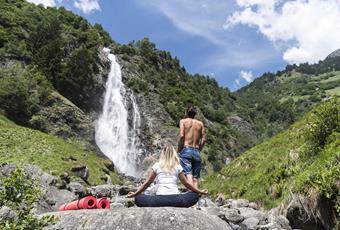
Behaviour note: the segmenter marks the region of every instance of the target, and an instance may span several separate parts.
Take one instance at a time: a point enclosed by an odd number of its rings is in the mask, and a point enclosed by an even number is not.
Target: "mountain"
[[[239,97],[239,102],[248,108],[251,112],[253,118],[264,138],[272,136],[287,127],[316,105],[323,101],[333,97],[338,97],[340,94],[340,57],[332,54],[338,53],[336,51],[323,60],[316,64],[311,64],[305,63],[298,65],[288,65],[285,70],[275,73],[266,73],[253,81],[253,82],[237,91],[235,96]]]
[[[314,229],[310,227],[301,227],[302,222],[315,222],[323,225],[316,229],[330,229],[339,218],[338,210],[340,202],[339,190],[340,172],[340,164],[339,160],[340,154],[340,100],[333,99],[319,105],[310,112],[302,117],[288,129],[269,139],[245,152],[220,171],[207,178],[203,183],[215,197],[221,193],[230,198],[243,198],[259,202],[269,209],[283,203],[283,208],[287,210],[287,217],[291,220],[297,217],[301,218],[301,222],[291,227],[305,229]],[[309,221],[306,216],[310,217]]]
[[[340,57],[340,49],[338,49],[336,50],[327,56],[326,59],[328,59]]]
[[[109,47],[116,56],[122,70],[122,79],[125,86],[128,114],[131,109],[130,95],[133,94],[140,110],[141,122],[140,138],[142,153],[139,164],[145,169],[158,158],[159,151],[167,141],[175,145],[179,119],[183,117],[186,106],[191,103],[199,107],[199,117],[207,127],[207,145],[203,152],[204,172],[209,173],[219,170],[227,162],[258,142],[259,130],[255,129],[248,109],[240,104],[237,97],[227,89],[219,86],[215,80],[206,76],[188,74],[177,58],[171,56],[169,52],[160,50],[147,38],[124,45],[114,42],[98,23],[93,26],[80,16],[75,15],[64,8],[45,8],[19,0],[7,1],[1,0],[0,13],[0,63],[2,67],[0,71],[0,105],[1,113],[18,124],[58,136],[70,141],[80,142],[84,148],[96,151],[99,155],[103,155],[94,142],[95,122],[102,110],[104,98],[105,86],[111,63],[102,47]],[[130,129],[133,122],[128,121]]]
[[[228,197],[247,198],[267,208],[290,202],[295,204],[304,199],[303,207],[297,205],[289,211],[307,221],[301,211],[306,207],[308,215],[317,217],[313,226],[321,223],[324,229],[329,229],[325,224],[326,217],[322,214],[322,207],[326,207],[337,219],[339,206],[339,123],[339,101],[334,98],[340,94],[340,57],[333,54],[316,64],[288,65],[285,70],[275,73],[266,73],[247,86],[234,93],[218,85],[215,79],[198,74],[193,75],[186,72],[179,60],[168,52],[160,50],[147,38],[127,44],[119,44],[110,38],[109,34],[98,24],[92,25],[83,18],[72,13],[64,8],[46,8],[29,3],[23,0],[0,0],[0,163],[32,163],[57,176],[62,183],[79,180],[84,184],[91,184],[128,182],[129,177],[119,177],[119,165],[114,165],[97,145],[95,134],[97,122],[102,113],[107,82],[110,76],[113,54],[121,71],[122,85],[119,91],[124,105],[122,110],[126,115],[126,129],[136,131],[134,136],[124,136],[125,140],[138,139],[135,163],[143,173],[156,160],[165,143],[176,145],[179,119],[183,117],[186,106],[191,103],[198,107],[198,118],[203,121],[207,129],[207,144],[202,152],[204,183],[215,197],[220,193]],[[139,127],[133,126],[140,118]],[[314,196],[317,205],[312,207]],[[314,208],[318,213],[310,212]]]

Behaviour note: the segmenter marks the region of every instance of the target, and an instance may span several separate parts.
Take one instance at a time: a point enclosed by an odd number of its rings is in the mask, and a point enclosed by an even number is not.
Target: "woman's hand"
[[[132,198],[136,195],[135,192],[130,191],[127,196],[128,198]]]
[[[201,189],[199,193],[203,195],[207,195],[208,194],[208,190],[207,189],[203,189],[202,191]]]

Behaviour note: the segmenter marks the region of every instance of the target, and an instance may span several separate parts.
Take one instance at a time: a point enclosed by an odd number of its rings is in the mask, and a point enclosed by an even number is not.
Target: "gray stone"
[[[260,222],[261,221],[265,220],[267,216],[266,215],[266,214],[260,211],[249,208],[242,207],[242,208],[237,209],[241,212],[240,213],[245,219],[253,217],[257,218]]]
[[[257,229],[257,225],[259,224],[259,219],[258,219],[255,217],[251,217],[246,219],[241,223],[244,225],[250,230],[254,230]]]
[[[225,198],[224,194],[220,193],[215,200],[215,204],[218,206],[223,206],[225,203]]]
[[[13,220],[17,219],[17,215],[13,210],[6,206],[2,206],[4,207],[1,207],[0,212],[0,222],[3,222],[9,220]]]
[[[267,221],[270,223],[274,223],[279,226],[280,229],[291,230],[291,227],[290,227],[288,219],[285,216],[281,215],[276,215],[268,214]]]
[[[259,206],[254,202],[250,202],[248,207],[253,209],[258,210],[259,208]]]
[[[234,199],[228,199],[227,201],[226,199],[224,206],[228,207],[229,208],[237,208],[248,207],[249,205],[249,201],[244,199],[232,200]]]
[[[221,217],[221,210],[217,207],[201,207],[197,209],[207,213],[211,215],[219,216],[221,219],[220,215]]]
[[[128,194],[131,190],[132,188],[128,186],[123,186],[119,188],[119,195],[123,196]]]
[[[200,207],[208,207],[217,208],[217,205],[213,202],[207,197],[202,197],[200,198],[199,199],[197,205]]]
[[[89,170],[87,166],[83,165],[78,165],[80,166],[75,166],[71,168],[71,170],[75,175],[79,177],[85,181],[87,181],[87,180],[89,176]]]
[[[87,189],[87,192],[92,195],[96,197],[112,197],[119,192],[117,186],[113,185],[106,184],[104,185],[100,185],[91,187]]]
[[[120,204],[124,207],[128,207],[126,208],[133,207],[135,204],[135,202],[134,198],[129,198],[121,196],[117,196],[111,199],[111,203],[114,207],[116,204]]]
[[[284,230],[282,227],[275,223],[269,223],[265,225],[260,225],[256,228],[259,230]]]
[[[238,223],[242,222],[244,219],[245,218],[241,215],[239,210],[235,209],[222,209],[224,210],[220,212],[223,214],[222,218],[228,222],[237,223]]]
[[[85,194],[85,189],[83,185],[81,183],[77,182],[71,182],[68,186],[68,190],[74,193],[79,196],[84,196]]]
[[[96,229],[111,230],[109,229],[123,230],[142,230],[146,229],[151,230],[161,230],[176,229],[180,230],[184,229],[189,230],[231,230],[231,228],[228,224],[216,217],[194,209],[174,208],[165,207],[161,208],[135,208],[116,210],[105,210],[101,209],[93,210],[87,210],[69,211],[53,213],[47,213],[58,217],[59,221],[55,225],[44,228],[46,230],[59,230]]]

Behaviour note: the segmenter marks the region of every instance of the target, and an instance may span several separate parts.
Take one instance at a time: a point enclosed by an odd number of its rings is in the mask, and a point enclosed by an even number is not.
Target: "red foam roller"
[[[110,209],[110,205],[109,200],[105,197],[97,199],[96,207],[99,209]]]
[[[92,196],[86,196],[88,197],[84,197],[84,198],[61,205],[58,210],[60,211],[71,210],[85,209],[89,209],[96,208],[96,198]]]

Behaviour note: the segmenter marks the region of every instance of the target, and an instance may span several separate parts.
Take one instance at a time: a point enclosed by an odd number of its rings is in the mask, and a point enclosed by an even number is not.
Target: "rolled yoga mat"
[[[109,201],[106,197],[102,197],[102,198],[97,199],[96,207],[99,209],[110,209],[110,205]]]
[[[91,196],[86,196],[88,197],[84,197],[84,198],[61,205],[58,210],[61,211],[72,210],[85,209],[89,209],[96,208],[96,206],[97,202],[95,197]]]

